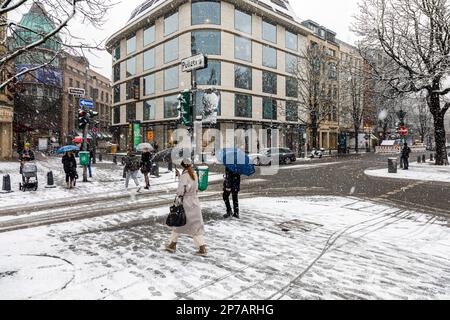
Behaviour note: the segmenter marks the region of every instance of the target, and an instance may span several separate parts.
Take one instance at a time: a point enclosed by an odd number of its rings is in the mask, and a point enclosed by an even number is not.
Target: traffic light
[[[191,97],[191,93],[189,90],[185,90],[178,96],[179,104],[178,108],[179,114],[179,118],[181,122],[184,126],[192,126],[193,124],[192,117],[193,111],[192,113]]]
[[[84,110],[80,109],[78,113],[78,128],[84,130],[89,122],[89,118],[88,113]]]

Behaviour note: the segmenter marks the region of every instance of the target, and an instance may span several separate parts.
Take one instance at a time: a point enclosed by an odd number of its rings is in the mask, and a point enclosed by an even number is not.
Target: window
[[[113,90],[114,92],[114,103],[120,102],[120,85],[115,85]]]
[[[164,35],[166,36],[178,31],[179,22],[178,21],[178,12],[176,12],[166,17],[164,21]]]
[[[179,52],[178,47],[178,38],[176,38],[164,43],[164,63],[168,63],[177,59],[178,59]]]
[[[337,68],[336,63],[329,63],[329,79],[337,79]]]
[[[100,99],[103,103],[104,99],[104,93],[105,92],[101,91],[101,97]]]
[[[136,57],[135,57],[128,59],[126,62],[126,77],[134,76],[136,73]]]
[[[132,99],[139,99],[140,97],[140,83],[139,79],[133,79],[126,82],[126,98],[127,100]]]
[[[179,104],[176,94],[175,96],[171,96],[167,97],[164,98],[164,118],[174,118],[178,117],[178,104]]]
[[[136,103],[130,103],[126,105],[126,122],[132,122],[136,120]]]
[[[287,97],[298,98],[298,80],[295,78],[290,77],[286,77],[286,95]]]
[[[153,74],[143,77],[144,95],[145,96],[153,95],[155,92],[155,78],[154,74]]]
[[[252,97],[247,95],[243,95],[237,94],[235,96],[235,115],[236,117],[240,117],[251,118],[252,116]]]
[[[252,41],[248,39],[236,36],[235,37],[235,58],[238,59],[247,61],[251,62],[252,60]]]
[[[277,75],[271,72],[269,72],[263,71],[262,77],[263,85],[263,92],[266,93],[273,94],[277,94]]]
[[[143,120],[145,121],[154,120],[155,118],[155,113],[156,105],[155,100],[148,100],[144,102],[143,109]]]
[[[262,36],[263,40],[269,41],[275,43],[277,43],[277,29],[276,25],[270,23],[266,21],[263,21],[262,32]]]
[[[263,58],[262,56],[263,66],[264,66],[277,69],[277,50],[274,48],[267,46],[263,46]]]
[[[252,17],[251,15],[237,9],[235,9],[235,28],[236,30],[250,34],[252,34]]]
[[[134,36],[132,37],[127,39],[126,47],[127,51],[127,55],[132,53],[136,51],[136,36]]]
[[[285,47],[289,49],[297,51],[298,49],[298,35],[287,30],[286,29],[285,36]]]
[[[76,88],[81,88],[80,85],[80,81],[77,80],[76,83]]]
[[[148,70],[154,68],[155,66],[155,49],[151,49],[146,51],[145,51],[143,55],[143,66],[144,70]]]
[[[252,69],[249,67],[244,66],[240,65],[235,65],[235,87],[243,89],[252,90]]]
[[[143,45],[145,46],[154,42],[155,40],[155,27],[154,25],[144,29]]]
[[[298,71],[298,58],[297,56],[286,53],[285,60],[285,72],[289,73],[294,74]]]
[[[269,98],[265,97],[264,99],[263,97],[263,119],[270,120],[277,120],[277,104],[276,100]]]
[[[204,108],[203,98],[204,96],[204,92],[198,91],[195,94],[196,112],[198,116],[202,115]],[[217,111],[217,115],[220,116],[221,114],[221,99],[219,99],[219,103]]]
[[[69,78],[69,87],[73,87],[73,79],[71,78]]]
[[[298,117],[298,103],[294,101],[287,101],[286,104],[286,121],[294,122],[298,122],[299,118]]]
[[[116,106],[115,108],[114,106],[114,112],[113,116],[114,124],[116,124],[120,123],[120,106]]]
[[[179,84],[179,68],[180,67],[176,66],[175,67],[168,69],[167,68],[164,72],[164,90],[166,91],[178,88]]]
[[[115,61],[119,60],[121,56],[120,51],[121,51],[120,44],[116,47],[115,46],[113,57],[114,61]]]
[[[200,53],[212,55],[221,55],[221,35],[219,31],[195,31],[197,32],[192,32],[191,37],[191,49],[193,56]]]
[[[114,82],[120,81],[120,63],[116,63],[118,64],[114,65],[114,69],[113,74],[114,72],[113,78]]]
[[[221,85],[221,62],[217,61],[210,60],[208,63],[208,67],[204,69],[198,70],[196,72],[196,78],[197,84],[202,85]]]
[[[191,14],[192,20],[192,25],[207,24],[212,24],[221,25],[221,6],[219,1],[193,1],[192,6],[192,10]]]

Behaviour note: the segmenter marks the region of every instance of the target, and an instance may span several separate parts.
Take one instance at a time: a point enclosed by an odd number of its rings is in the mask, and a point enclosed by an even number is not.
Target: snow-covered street
[[[450,225],[447,219],[351,197],[331,197],[261,198],[249,196],[241,201],[241,220],[223,220],[224,205],[218,202],[204,202],[203,207],[209,256],[204,258],[194,256],[195,249],[191,239],[183,237],[179,243],[179,252],[173,256],[161,250],[171,231],[163,225],[168,207],[143,210],[25,230],[14,231],[0,234],[0,299],[450,299]]]

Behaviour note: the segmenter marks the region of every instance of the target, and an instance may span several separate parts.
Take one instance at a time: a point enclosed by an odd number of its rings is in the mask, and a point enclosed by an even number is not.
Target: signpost
[[[85,96],[85,90],[80,88],[69,87],[68,89],[68,93],[71,95],[82,97]]]
[[[181,64],[182,68],[182,72],[188,72],[195,71],[195,70],[207,68],[208,62],[208,60],[206,56],[202,54],[199,54],[182,60]]]
[[[94,108],[94,102],[91,100],[84,99],[80,99],[79,102],[80,107],[90,108]]]
[[[399,131],[398,131],[401,136],[407,136],[409,133],[409,131],[407,127],[403,126],[399,128]]]

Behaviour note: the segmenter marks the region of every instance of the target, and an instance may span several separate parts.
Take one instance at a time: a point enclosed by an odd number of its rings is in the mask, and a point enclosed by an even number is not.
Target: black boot
[[[239,211],[235,211],[235,213],[233,215],[234,218],[239,219],[240,219]]]
[[[223,218],[227,219],[232,217],[233,213],[230,211],[228,212],[226,212],[228,213],[224,215]]]

